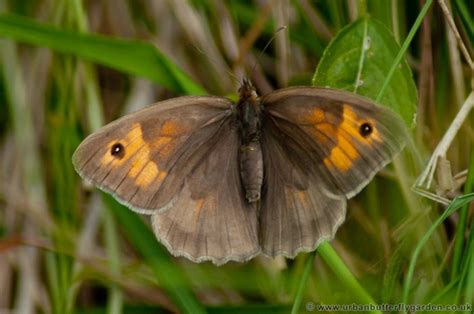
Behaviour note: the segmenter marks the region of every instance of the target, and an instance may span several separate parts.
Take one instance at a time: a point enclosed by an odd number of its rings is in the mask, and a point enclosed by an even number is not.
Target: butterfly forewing
[[[114,195],[119,201],[140,212],[152,214],[153,227],[158,239],[175,255],[184,256],[194,261],[210,260],[219,265],[230,260],[245,261],[260,252],[257,231],[257,205],[247,203],[243,193],[238,161],[240,140],[231,101],[224,98],[212,97],[183,97],[160,103],[109,124],[86,139],[79,147],[73,157],[74,165],[81,176]]]
[[[266,128],[275,129],[270,132],[277,140],[282,142],[288,157],[311,173],[313,180],[320,180],[327,190],[335,195],[343,195],[351,197],[367,184],[377,171],[383,167],[402,149],[407,134],[403,122],[399,117],[388,109],[377,105],[365,98],[351,93],[331,89],[298,87],[279,90],[262,98],[262,102],[266,113],[263,132],[267,132]]]
[[[230,119],[232,102],[224,98],[214,97],[182,97],[159,103],[115,121],[97,131],[81,143],[73,157],[75,168],[82,177],[115,196],[119,201],[140,212],[152,213],[167,206],[182,188],[185,178],[208,152],[211,146],[213,146],[222,124]]]

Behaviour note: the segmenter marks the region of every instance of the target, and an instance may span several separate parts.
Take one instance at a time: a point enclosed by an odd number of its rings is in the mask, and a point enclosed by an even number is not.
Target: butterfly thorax
[[[263,159],[260,140],[261,118],[260,102],[255,89],[248,79],[244,79],[243,83],[239,91],[239,100],[237,104],[237,108],[239,124],[240,138],[241,143],[239,156],[240,160],[240,171],[244,189],[246,194],[246,198],[248,202],[255,202],[260,199],[261,189],[263,181]]]

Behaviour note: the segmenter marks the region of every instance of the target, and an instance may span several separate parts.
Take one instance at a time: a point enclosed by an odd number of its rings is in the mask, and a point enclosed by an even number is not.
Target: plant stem
[[[433,0],[427,0],[425,4],[419,14],[416,20],[410,31],[393,63],[391,68],[380,90],[378,96],[377,94],[376,102],[380,102],[381,99],[390,82],[391,79],[399,65],[416,33],[421,24],[422,21],[432,4]]]
[[[310,272],[314,263],[315,256],[316,254],[316,250],[312,252],[311,252],[308,257],[306,261],[305,267],[303,273],[295,298],[292,309],[291,314],[295,314],[299,313],[299,309],[301,305],[302,299],[304,295],[304,290],[309,277]]]
[[[330,267],[345,286],[347,290],[351,292],[355,299],[354,301],[360,304],[377,304],[370,295],[360,284],[342,260],[337,253],[328,242],[324,242],[319,245],[317,250],[320,255],[329,267]],[[381,313],[383,312],[377,311],[370,311],[370,313]]]

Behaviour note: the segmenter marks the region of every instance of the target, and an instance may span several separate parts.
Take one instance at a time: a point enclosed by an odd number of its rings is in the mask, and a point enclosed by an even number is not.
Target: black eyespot
[[[360,136],[366,137],[370,135],[373,131],[373,129],[372,125],[366,122],[360,126],[359,133],[362,135]]]
[[[120,143],[115,143],[112,147],[110,152],[112,156],[117,157],[115,158],[121,159],[124,157],[125,151],[125,150],[122,144]]]

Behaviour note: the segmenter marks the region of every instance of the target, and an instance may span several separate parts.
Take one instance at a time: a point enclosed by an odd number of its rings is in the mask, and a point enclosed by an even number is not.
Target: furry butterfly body
[[[84,140],[73,155],[73,162],[79,174],[135,211],[150,215],[155,234],[173,255],[184,256],[195,262],[209,260],[218,265],[231,261],[245,261],[260,253],[270,256],[283,255],[291,258],[302,251],[312,251],[323,240],[330,240],[345,217],[346,200],[360,191],[381,168],[385,166],[404,145],[406,131],[402,120],[387,108],[378,106],[367,99],[344,91],[311,87],[295,87],[278,90],[259,98],[250,82],[244,79],[237,104],[226,98],[209,96],[181,97],[161,102],[108,124]]]

